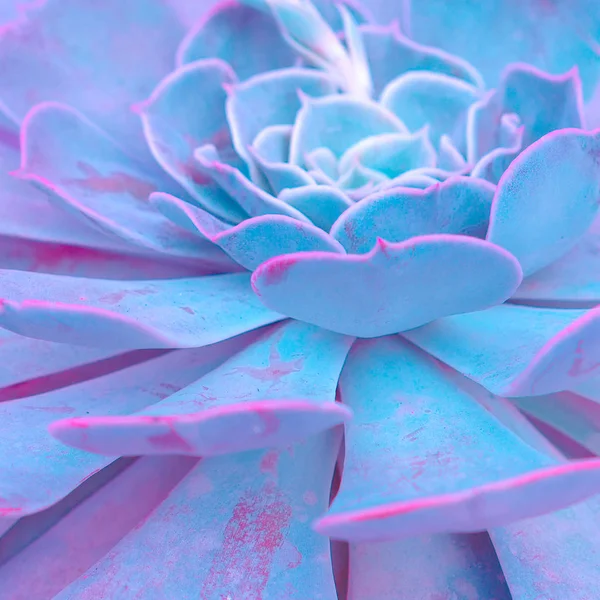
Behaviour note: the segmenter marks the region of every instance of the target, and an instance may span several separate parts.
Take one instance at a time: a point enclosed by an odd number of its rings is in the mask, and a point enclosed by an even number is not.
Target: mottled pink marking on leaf
[[[304,361],[302,357],[288,361],[282,361],[276,345],[273,345],[270,352],[268,367],[236,367],[233,372],[246,374],[255,379],[262,381],[270,381],[277,382],[282,378],[292,373],[301,371],[303,367]]]
[[[260,471],[265,474],[268,474],[273,476],[277,476],[277,468],[279,457],[279,453],[275,450],[271,450],[264,455],[260,462]]]
[[[74,178],[67,180],[67,182],[100,194],[128,194],[139,200],[146,201],[151,193],[157,191],[154,185],[123,172],[115,172],[108,175],[102,175],[95,168],[88,164],[83,162],[78,162],[77,166],[86,176],[82,178]]]
[[[297,262],[296,258],[292,257],[284,257],[280,256],[269,260],[259,267],[265,285],[274,285],[281,282],[287,274],[287,270]],[[255,287],[254,292],[258,293]]]
[[[185,175],[189,177],[196,185],[202,186],[206,186],[212,184],[212,180],[199,170],[193,161],[191,157],[188,163],[180,161],[177,165],[179,170]]]
[[[151,286],[146,287],[141,289],[135,290],[125,290],[105,295],[99,298],[99,302],[110,304],[116,304],[123,300],[126,296],[130,295],[137,296],[143,296],[152,294],[156,292],[156,289]]]
[[[64,244],[47,243],[28,240],[24,243],[18,239],[4,237],[2,251],[10,259],[20,261],[27,265],[27,270],[38,272],[51,272],[60,271],[66,274],[74,273],[83,266],[90,265],[107,266],[123,260],[118,254],[106,251]],[[127,260],[131,265],[135,265],[139,268],[148,270],[152,263],[128,255]]]
[[[0,517],[13,517],[18,514],[22,512],[22,508],[18,507],[8,507],[6,508],[0,508]]]
[[[303,500],[307,505],[312,506],[316,505],[317,501],[318,500],[316,495],[315,492],[309,490],[309,491],[305,492],[303,496]]]
[[[263,408],[255,407],[254,412],[261,420],[264,426],[264,430],[262,432],[262,436],[267,436],[272,435],[278,431],[279,427],[279,421],[278,417],[274,414],[266,407]]]
[[[263,593],[269,578],[271,568],[275,554],[284,542],[284,533],[290,523],[292,511],[280,492],[263,489],[256,493],[248,492],[239,500],[225,529],[221,548],[214,556],[209,574],[204,582],[200,595],[200,600],[214,600],[219,593],[221,598],[234,597],[263,600]],[[243,581],[239,583],[239,574],[243,574]]]
[[[185,440],[176,432],[172,423],[167,421],[163,418],[159,420],[168,426],[168,431],[164,433],[148,437],[148,442],[160,449],[170,451],[194,452],[194,447]]]
[[[231,143],[231,137],[229,127],[225,126],[220,129],[214,133],[210,140],[210,144],[216,147],[217,149],[230,147]],[[194,148],[195,149],[201,144],[196,144]]]

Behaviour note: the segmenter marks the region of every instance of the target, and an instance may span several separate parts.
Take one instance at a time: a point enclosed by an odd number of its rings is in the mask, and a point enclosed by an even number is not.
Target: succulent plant
[[[0,600],[193,599],[210,600],[594,600],[598,594],[600,486],[600,308],[600,170],[598,9],[594,2],[427,0],[399,3],[310,0],[221,1],[211,6],[177,0],[50,0],[7,4],[0,38]]]

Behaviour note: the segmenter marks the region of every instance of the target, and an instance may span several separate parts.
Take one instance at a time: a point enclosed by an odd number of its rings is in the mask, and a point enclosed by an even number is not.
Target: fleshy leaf
[[[566,2],[527,0],[518,4],[504,0],[491,0],[487,2],[473,2],[469,0],[408,0],[403,22],[411,37],[423,43],[434,45],[461,56],[473,64],[482,74],[489,87],[497,86],[504,66],[513,62],[524,62],[554,74],[563,73],[576,64],[579,68],[587,96],[592,94],[600,76],[600,57],[597,51],[598,29],[600,25],[600,8],[594,0],[575,0]]]
[[[0,270],[3,299],[0,314],[0,326],[23,335],[57,342],[118,349],[199,347],[220,341],[282,319],[281,315],[265,309],[251,291],[247,274],[219,275],[203,278],[192,278],[169,280],[118,281],[82,279],[53,275]]]
[[[244,80],[258,73],[292,66],[295,61],[295,54],[284,40],[272,16],[235,0],[221,0],[208,12],[188,34],[181,44],[177,53],[177,62],[179,66],[202,59],[219,58],[230,64],[240,79]]]
[[[405,173],[391,180],[385,182],[376,189],[381,190],[390,190],[403,187],[408,188],[412,188],[424,190],[439,183],[439,180],[430,175],[419,172],[421,169],[415,169]]]
[[[514,597],[534,598],[541,592],[548,597],[592,597],[599,558],[598,535],[600,531],[596,523],[596,513],[600,507],[596,496],[586,503],[534,518],[524,520],[491,530],[490,535],[500,561],[504,575]],[[476,397],[493,414],[531,446],[559,460],[565,458],[509,401],[483,393]],[[553,397],[533,399],[546,404],[553,404]]]
[[[255,151],[254,157],[258,154],[264,161],[271,163],[286,163],[289,157],[289,146],[293,127],[290,125],[270,125],[261,130],[254,140],[253,145],[249,148]]]
[[[45,378],[59,372],[66,373],[78,367],[84,367],[91,363],[100,362],[115,353],[102,349],[77,347],[28,338],[0,328],[0,347],[2,351],[2,360],[0,364],[0,402],[12,394],[21,395],[34,388],[36,384],[42,385]]]
[[[98,123],[121,143],[141,157],[150,159],[137,117],[130,110],[131,105],[146,98],[157,82],[172,70],[173,57],[184,30],[171,9],[161,0],[132,0],[125,4],[120,0],[105,0],[100,4],[92,0],[51,0],[43,2],[28,3],[26,16],[4,26],[0,40],[0,97],[13,114],[21,119],[34,104],[46,101],[63,102],[73,106]]]
[[[258,166],[273,193],[277,196],[283,189],[289,189],[314,184],[315,182],[305,170],[295,165],[288,164],[289,148],[292,130],[292,125],[275,125],[267,127],[260,132],[249,149],[250,154]]]
[[[332,81],[324,73],[314,70],[295,68],[259,74],[242,83],[232,86],[229,90],[226,108],[234,145],[239,155],[249,160],[248,148],[265,128],[276,125],[293,125],[301,105],[298,90],[312,97],[316,97],[333,94],[336,89]]]
[[[128,253],[114,252],[85,247],[62,244],[55,244],[0,235],[0,268],[100,279],[128,280],[145,279],[170,279],[174,278],[239,272],[241,267],[216,245],[198,245],[204,250],[201,254],[185,259],[157,254],[152,252]]]
[[[573,129],[554,132],[544,137],[521,153],[504,174],[498,185],[490,217],[490,224],[487,239],[506,248],[518,258],[525,274],[529,275],[556,260],[568,252],[591,225],[597,213],[600,194],[600,179],[598,175],[600,160],[600,132],[590,133]]]
[[[325,231],[329,231],[334,223],[344,211],[353,205],[349,198],[341,191],[333,187],[321,185],[319,186],[315,185],[298,188],[285,190],[279,195],[279,199],[287,203],[303,213],[311,220],[313,224]]]
[[[499,147],[492,150],[481,158],[473,167],[471,172],[471,176],[485,179],[493,184],[497,184],[510,165],[517,157],[523,149],[523,138],[524,128],[520,127],[513,144],[507,147]]]
[[[365,97],[371,97],[373,92],[373,84],[362,32],[359,28],[356,21],[348,9],[341,2],[338,6],[342,18],[344,33],[344,37],[350,60],[352,67],[353,89]]]
[[[379,186],[380,190],[396,187],[401,187],[405,184],[403,182],[411,179],[420,180],[430,180],[434,184],[442,182],[451,177],[463,175],[468,172],[468,165],[462,172],[453,172],[437,167],[420,167],[409,171]]]
[[[405,123],[409,130],[415,131],[428,124],[431,141],[437,146],[442,135],[448,135],[460,152],[466,152],[466,140],[465,135],[468,109],[481,95],[480,90],[460,79],[437,73],[413,71],[400,76],[388,84],[381,94],[381,104]]]
[[[62,501],[41,513],[24,518],[3,540],[3,551],[14,540],[14,546],[28,542],[23,539],[27,533],[32,538],[29,544],[0,566],[3,595],[12,599],[41,600],[54,597],[103,557],[130,531],[151,514],[194,465],[195,460],[188,457],[167,456],[143,458],[123,468],[119,465],[129,459],[117,461],[88,478]],[[106,478],[113,471],[118,471],[105,485],[95,483],[98,477]],[[135,502],[123,502],[125,498],[135,497]],[[89,487],[100,485],[99,489],[89,491]]]
[[[308,173],[298,166],[284,163],[272,163],[261,158],[257,152],[252,152],[252,154],[265,176],[274,195],[278,196],[281,191],[315,184],[315,180]]]
[[[470,534],[442,534],[424,537],[413,537],[403,540],[388,542],[349,544],[349,569],[352,574],[349,578],[349,599],[403,600],[414,600],[418,598],[434,599],[447,597],[461,599],[492,598],[496,600],[511,600],[494,550],[486,533]]]
[[[243,345],[244,338],[203,349],[197,349],[174,352],[111,374],[65,388],[0,404],[2,428],[1,445],[0,516],[19,517],[37,512],[59,501],[97,470],[106,467],[113,460],[93,454],[66,448],[48,434],[47,427],[61,416],[110,415],[129,414],[145,407],[191,383],[216,366]]]
[[[423,191],[400,187],[377,193],[354,205],[341,216],[331,229],[331,234],[351,253],[364,253],[370,251],[379,236],[389,242],[402,242],[412,237],[439,233],[468,235],[484,239],[487,230],[488,216],[494,193],[494,187],[486,181],[468,177],[456,177],[434,185]]]
[[[324,175],[333,181],[339,177],[338,161],[336,155],[328,148],[322,147],[314,150],[306,154],[304,158],[304,162],[309,169],[318,170]]]
[[[352,16],[358,23],[364,23],[370,16],[358,0],[311,0],[312,3],[326,22],[327,22],[334,31],[340,31],[343,25],[340,13],[339,6],[343,6]],[[268,0],[238,0],[243,3],[271,14],[271,10]]]
[[[293,318],[315,324],[329,330],[359,337],[375,337],[407,330],[446,315],[483,309],[502,302],[512,294],[521,280],[521,270],[515,258],[499,247],[479,239],[452,235],[433,235],[412,238],[396,245],[380,239],[370,253],[359,256],[314,252],[291,254],[272,259],[262,264],[252,275],[252,286],[265,304]]]
[[[364,42],[374,85],[374,93],[378,97],[388,83],[400,75],[409,71],[427,71],[444,74],[461,79],[477,87],[484,87],[480,74],[471,65],[458,56],[454,56],[437,48],[421,45],[405,37],[401,32],[396,20],[384,26],[366,24],[360,27]]]
[[[517,138],[523,134],[518,130],[521,126],[520,119],[517,115],[503,112],[502,97],[495,89],[486,93],[469,107],[466,126],[467,144],[467,158],[469,163],[473,165],[489,152],[501,148],[514,146]]]
[[[148,408],[129,416],[64,419],[53,424],[50,431],[60,441],[80,449],[105,455],[189,454],[203,457],[264,448],[286,446],[344,422],[351,414],[347,408],[334,401],[338,377],[353,339],[290,320],[281,327],[277,327],[216,369],[189,386]]]
[[[541,597],[554,598],[593,598],[597,588],[597,575],[600,565],[598,557],[600,549],[598,543],[600,532],[597,521],[597,514],[587,504],[580,504],[573,507],[532,519],[525,520],[491,532],[492,539],[508,585],[514,597],[529,598]]]
[[[111,138],[80,114],[66,106],[50,103],[35,107],[28,115],[22,130],[22,160],[18,175],[39,186],[49,194],[53,200],[74,214],[86,219],[110,234],[116,235],[130,244],[165,254],[186,257],[200,257],[209,249],[174,226],[148,205],[147,200],[150,194],[158,189],[169,189],[169,181],[152,176],[138,163],[127,156]]]
[[[502,127],[501,120],[504,115],[511,114],[517,116],[523,128],[523,148],[527,147],[545,135],[555,130],[567,128],[581,128],[583,123],[582,112],[581,84],[576,68],[562,75],[550,75],[525,64],[513,64],[504,71],[499,88],[481,104],[475,107],[469,117],[470,156],[477,159],[497,147],[508,145],[502,138]]]
[[[18,239],[34,242],[46,242],[89,247],[112,251],[121,251],[128,246],[116,237],[102,232],[91,225],[64,211],[49,199],[45,193],[9,174],[19,168],[21,158],[20,149],[19,128],[15,122],[4,113],[0,102],[0,235],[9,239]]]
[[[538,309],[504,304],[481,312],[452,316],[402,334],[408,339],[447,364],[497,395],[511,397],[546,394],[567,389],[593,376],[600,363],[600,345],[599,341],[600,311]]]
[[[308,598],[337,599],[332,574],[329,541],[311,531],[306,521],[314,518],[326,508],[334,464],[339,444],[339,431],[315,436],[303,443],[281,451],[253,452],[203,460],[150,516],[127,536],[109,553],[55,599],[62,600],[103,596],[116,598],[134,594],[150,599],[196,597],[210,599],[223,597],[255,599],[262,598],[301,600]],[[165,569],[165,556],[179,556]]]
[[[556,510],[597,494],[600,486],[600,460],[564,461],[536,450],[505,426],[484,408],[434,359],[405,341],[397,337],[358,343],[351,350],[340,383],[340,398],[354,410],[354,418],[346,427],[346,449],[341,487],[328,514],[315,523],[318,532],[355,542],[385,540],[411,535],[439,533],[476,532]]]
[[[514,298],[525,303],[551,305],[555,303],[559,306],[582,307],[592,307],[600,303],[600,216],[597,216],[589,230],[578,240],[574,247],[561,258],[525,279],[515,293]]]
[[[350,169],[354,162],[357,161],[366,168],[376,170],[391,178],[413,169],[428,166],[435,167],[436,159],[435,150],[429,141],[426,128],[414,134],[406,134],[400,133],[384,134],[368,137],[351,147],[344,153],[339,162],[339,169],[342,173]]]
[[[437,168],[451,172],[462,172],[467,166],[467,162],[461,153],[457,150],[452,141],[447,135],[442,135],[439,142],[439,146],[437,154]]]
[[[338,37],[310,0],[266,0],[284,35],[290,46],[312,66],[323,70],[345,91],[361,97],[368,97],[370,89],[370,79],[364,77],[363,73],[359,73],[357,78],[356,68],[351,59],[350,55]],[[348,36],[347,27],[348,23],[346,18],[345,29]],[[341,7],[341,15],[344,16],[344,9]],[[346,17],[352,18],[346,13]]]
[[[160,83],[148,100],[138,106],[148,144],[154,156],[161,166],[192,195],[198,203],[218,216],[237,223],[248,215],[230,198],[219,196],[217,202],[210,202],[215,193],[205,189],[210,182],[199,172],[193,156],[194,149],[211,143],[224,161],[235,164],[239,159],[233,150],[225,110],[226,94],[224,86],[233,84],[236,75],[225,62],[213,59],[194,62],[186,65],[175,71]]]
[[[576,386],[583,387],[580,393],[564,392],[543,396],[518,397],[511,400],[526,414],[538,420],[574,440],[579,444],[596,455],[600,452],[600,407],[598,393],[598,376],[590,380],[594,388],[594,393],[590,393],[591,399],[585,396],[587,386]]]
[[[156,194],[153,200],[161,211],[183,227],[196,229],[204,237],[209,239],[224,250],[233,259],[248,270],[253,270],[266,260],[284,254],[307,251],[316,251],[344,253],[344,249],[338,242],[316,226],[281,215],[270,215],[248,219],[237,226],[230,227],[200,209],[191,206],[173,197],[162,194]]]
[[[307,223],[309,221],[302,213],[282,202],[253,183],[234,167],[220,161],[213,146],[204,146],[194,151],[194,156],[198,164],[198,169],[208,178],[218,185],[233,198],[246,213],[252,217],[274,214],[285,215]]]
[[[354,159],[347,171],[342,174],[336,182],[336,186],[347,193],[353,200],[359,199],[351,194],[359,192],[359,198],[369,193],[377,184],[386,182],[390,179],[380,172],[362,165],[359,159]]]
[[[327,147],[339,158],[352,146],[367,137],[389,133],[406,133],[406,128],[393,114],[374,102],[363,100],[347,95],[336,95],[317,99],[303,96],[303,104],[297,115],[290,147],[290,163],[302,166],[306,154],[318,148]]]

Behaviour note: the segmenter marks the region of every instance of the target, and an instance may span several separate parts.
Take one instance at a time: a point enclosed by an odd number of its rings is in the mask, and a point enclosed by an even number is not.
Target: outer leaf
[[[380,239],[370,253],[360,256],[347,256],[318,252],[309,252],[286,255],[266,261],[252,275],[252,286],[264,303],[291,317],[321,326],[332,331],[360,337],[374,337],[407,330],[449,314],[478,310],[502,302],[514,292],[521,279],[520,267],[512,256],[498,247],[478,239],[451,235],[433,235],[412,238],[402,243],[392,244]]]
[[[262,11],[234,0],[221,0],[211,8],[188,34],[181,44],[177,53],[177,62],[179,66],[202,59],[219,58],[230,64],[240,79],[246,79],[258,73],[275,69],[285,68],[294,64],[295,54],[284,40],[275,22],[271,16]]]
[[[238,222],[248,215],[231,199],[222,194],[215,197],[216,192],[206,189],[209,182],[199,170],[193,156],[194,149],[211,143],[224,160],[233,164],[240,163],[233,149],[225,111],[226,93],[224,87],[235,82],[235,74],[225,62],[215,59],[198,61],[184,66],[172,73],[160,83],[148,100],[139,106],[146,139],[154,156],[162,167],[189,192],[198,203],[219,216],[233,222]]]
[[[204,237],[211,240],[220,247],[242,266],[249,270],[254,270],[265,261],[283,254],[305,251],[316,251],[344,253],[344,249],[337,241],[314,225],[297,221],[289,217],[277,215],[270,215],[248,219],[235,227],[228,227],[200,209],[190,206],[173,197],[157,194],[153,199],[158,208],[180,225],[197,231]]]
[[[503,305],[482,312],[452,316],[403,334],[411,341],[468,377],[479,383],[495,394],[512,397],[546,394],[567,389],[593,376],[600,363],[600,345],[597,331],[600,324],[600,309],[590,311],[538,309],[509,305]]]
[[[190,473],[153,514],[127,536],[102,560],[58,596],[57,600],[98,596],[121,597],[134,593],[148,599],[200,597],[212,600],[229,595],[233,598],[288,598],[292,600],[311,598],[336,599],[328,540],[311,532],[306,523],[326,508],[333,468],[339,445],[339,432],[330,432],[280,452],[245,453],[203,461]],[[165,558],[172,554],[178,558],[165,566]],[[147,567],[140,571],[140,563]]]
[[[23,519],[3,539],[2,549],[19,545],[19,539],[28,535],[33,538],[28,545],[0,567],[2,585],[1,596],[15,600],[45,600],[58,594],[75,579],[101,559],[131,530],[144,521],[189,471],[195,461],[187,457],[149,457],[138,460],[96,491],[88,492],[89,484],[95,484],[95,479],[118,467],[121,460],[91,476],[60,503],[41,513]],[[133,497],[135,502],[122,501]]]
[[[152,280],[129,282],[83,279],[41,274],[32,274],[5,270],[0,272],[4,298],[0,315],[0,326],[24,335],[59,342],[118,349],[197,347],[215,343],[269,323],[281,320],[282,316],[266,309],[253,295],[249,285],[249,275],[242,274],[170,280]]]
[[[24,240],[68,244],[112,250],[122,250],[127,245],[114,236],[106,235],[91,225],[64,211],[49,199],[46,194],[14,176],[10,174],[19,168],[21,146],[18,126],[13,119],[7,117],[0,102],[0,235],[10,238],[19,238]]]
[[[507,114],[516,115],[524,128],[522,144],[526,147],[552,131],[567,128],[581,128],[583,121],[583,101],[581,97],[581,83],[576,67],[566,73],[554,76],[534,68],[529,65],[517,63],[508,66],[503,73],[499,88],[481,104],[473,107],[468,126],[473,147],[469,149],[472,156],[482,156],[500,145],[506,145],[502,137],[502,117]]]
[[[600,460],[566,462],[540,452],[521,439],[487,411],[432,358],[398,337],[355,344],[349,356],[340,384],[342,399],[354,410],[355,418],[346,430],[345,472],[340,489],[328,514],[317,522],[316,529],[333,537],[359,542],[393,539],[410,535],[452,532],[473,532],[556,510],[596,494],[600,485]]]
[[[407,9],[403,23],[413,39],[443,48],[468,60],[479,70],[490,88],[497,85],[504,65],[513,62],[524,62],[554,74],[564,73],[574,65],[579,67],[587,96],[592,94],[600,75],[600,59],[596,47],[600,22],[600,10],[598,4],[592,0],[555,0],[540,4],[539,0],[525,0],[519,3],[503,0],[493,0],[486,2],[474,2],[470,0],[408,0],[405,5]]]
[[[593,597],[596,573],[599,565],[598,527],[596,523],[596,513],[600,507],[596,497],[585,503],[535,518],[520,521],[489,531],[501,564],[504,575],[514,597],[535,598],[541,592],[549,597]],[[556,459],[563,460],[563,455],[544,438],[511,403],[486,393],[480,388],[475,392],[478,400],[492,413],[530,445]],[[552,398],[537,399],[548,404],[553,402]]]
[[[0,84],[0,97],[13,114],[21,120],[34,104],[45,101],[58,101],[71,105],[98,123],[139,157],[149,158],[138,120],[130,110],[131,105],[147,97],[159,80],[172,70],[173,57],[184,29],[172,10],[162,0],[132,0],[125,5],[119,0],[107,0],[99,4],[93,0],[48,0],[29,4],[25,16],[4,27],[0,42],[0,71],[3,75]]]
[[[244,343],[243,339],[205,349],[177,352],[89,381],[71,387],[13,401],[0,403],[2,418],[0,485],[0,517],[19,517],[37,512],[59,501],[97,470],[105,467],[113,460],[67,448],[51,437],[46,428],[61,415],[128,414],[154,403],[164,396],[180,389],[216,366]]]
[[[511,400],[526,414],[538,420],[571,439],[594,455],[600,453],[600,410],[598,390],[598,378],[594,377],[589,381],[593,391],[588,390],[589,385],[582,385],[574,386],[581,388],[578,393],[564,392],[541,396],[519,397]]]
[[[270,330],[266,335],[201,379],[156,404],[133,415],[67,419],[54,423],[51,428],[52,434],[64,443],[84,450],[106,455],[189,454],[205,457],[260,448],[283,447],[346,421],[350,415],[347,408],[334,401],[338,377],[353,339],[291,321],[280,327]]]
[[[443,598],[451,593],[456,598],[492,598],[496,600],[512,600],[487,533],[469,535],[453,534],[411,538],[389,542],[350,543],[350,555],[349,600],[360,600],[374,598],[381,600],[413,600],[417,598]]]
[[[590,228],[563,257],[525,279],[515,294],[515,298],[524,303],[540,305],[578,307],[584,308],[596,306],[600,301],[600,217],[597,216]]]
[[[511,165],[499,182],[492,208],[487,239],[508,249],[518,258],[523,267],[524,274],[528,275],[553,262],[568,252],[591,225],[598,211],[598,201],[600,197],[600,179],[597,174],[600,163],[600,134],[571,129],[558,131],[545,136],[522,153]]]
[[[483,87],[483,82],[480,75],[475,68],[461,58],[447,53],[437,48],[419,44],[409,39],[401,33],[397,19],[391,23],[387,20],[384,26],[367,24],[360,27],[365,46],[374,85],[374,92],[377,97],[389,82],[404,73],[411,71],[430,71],[456,77],[478,87]]]
[[[90,221],[97,227],[124,240],[129,244],[165,254],[187,257],[200,257],[206,252],[211,253],[210,246],[199,246],[198,242],[170,223],[148,205],[148,196],[158,189],[169,189],[169,184],[161,177],[155,177],[136,161],[128,157],[113,140],[79,113],[64,105],[46,103],[35,108],[28,114],[22,133],[22,156],[19,176],[33,182],[49,193],[54,201],[71,212]],[[49,146],[49,139],[55,145]]]

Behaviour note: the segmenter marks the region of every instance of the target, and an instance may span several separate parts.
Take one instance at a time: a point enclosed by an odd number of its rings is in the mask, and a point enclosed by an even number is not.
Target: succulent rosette
[[[575,15],[556,2],[526,3],[421,0],[394,11],[387,4],[298,0],[223,1],[211,8],[154,0],[49,0],[14,9],[0,30],[0,401],[0,600],[90,599],[314,600],[472,600],[597,599],[600,493],[600,311],[599,241],[600,139],[595,93],[600,61],[597,49],[598,8],[582,0]],[[374,19],[392,11],[402,24]]]

